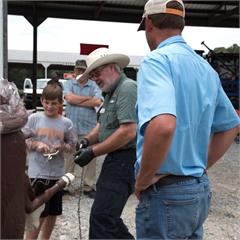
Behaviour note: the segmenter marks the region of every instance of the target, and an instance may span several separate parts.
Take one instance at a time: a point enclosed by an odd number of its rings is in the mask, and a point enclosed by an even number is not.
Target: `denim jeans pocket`
[[[198,214],[199,208],[199,201],[198,197],[189,197],[188,199],[166,200],[163,201],[165,208],[167,220],[167,234],[169,238],[174,239],[185,239],[190,236],[194,231],[197,225]]]
[[[137,232],[138,235],[139,233],[139,237],[136,238],[138,238],[148,235],[148,232],[151,227],[151,216],[152,218],[150,211],[150,203],[147,198],[146,199],[142,199],[138,204],[135,210],[136,216],[135,221]],[[140,197],[143,198],[143,196]]]
[[[145,211],[149,208],[150,204],[148,201],[139,201],[139,202],[136,208],[136,213],[141,213]]]

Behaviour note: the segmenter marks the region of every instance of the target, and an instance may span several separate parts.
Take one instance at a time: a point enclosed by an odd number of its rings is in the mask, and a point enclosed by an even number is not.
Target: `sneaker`
[[[96,191],[95,190],[91,190],[89,191],[83,191],[84,195],[85,195],[92,199],[95,199],[96,193]]]

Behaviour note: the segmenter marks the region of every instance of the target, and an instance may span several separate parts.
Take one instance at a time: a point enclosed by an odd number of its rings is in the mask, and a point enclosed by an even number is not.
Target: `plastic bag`
[[[1,77],[0,82],[0,133],[3,134],[14,132],[20,130],[26,123],[28,118],[28,114],[26,110],[23,102],[19,95],[18,90],[16,86],[13,82],[10,82],[6,79],[2,79]]]

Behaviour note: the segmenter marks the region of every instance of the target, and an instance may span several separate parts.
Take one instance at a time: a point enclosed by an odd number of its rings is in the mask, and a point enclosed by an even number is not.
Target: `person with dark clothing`
[[[106,155],[96,187],[96,196],[90,214],[90,222],[89,239],[132,239],[134,238],[121,218],[122,211],[130,195],[132,194],[134,185],[134,165],[136,158],[135,148],[136,126],[136,116],[135,112],[136,94],[136,82],[126,76],[121,70],[129,64],[129,57],[125,55],[112,53],[106,48],[99,48],[94,51],[86,58],[87,68],[81,78],[89,78],[95,81],[105,95],[104,103],[99,113],[100,113],[98,124],[90,133],[85,136],[85,140],[86,144],[76,154],[75,162],[82,167],[89,163],[95,156]]]

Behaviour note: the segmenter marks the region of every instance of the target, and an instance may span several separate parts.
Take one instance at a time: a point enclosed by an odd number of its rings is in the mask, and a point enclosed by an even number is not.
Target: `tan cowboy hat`
[[[80,78],[80,80],[86,79],[89,78],[89,73],[95,69],[106,64],[114,63],[118,64],[121,68],[124,68],[129,64],[130,60],[128,56],[123,54],[113,53],[112,54],[108,48],[98,48],[89,54],[86,58],[87,68]]]

